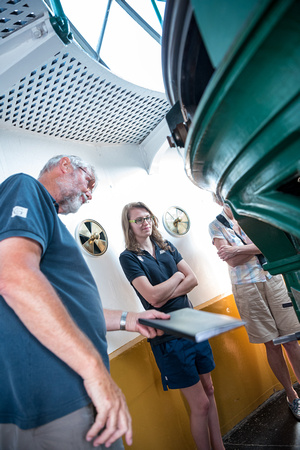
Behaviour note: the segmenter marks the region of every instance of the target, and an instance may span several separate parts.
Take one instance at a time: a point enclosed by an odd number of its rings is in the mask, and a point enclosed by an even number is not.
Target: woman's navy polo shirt
[[[182,256],[171,242],[167,241],[168,244],[171,248],[171,250],[163,250],[154,242],[156,259],[149,252],[145,251],[141,254],[126,250],[122,252],[119,259],[124,272],[128,280],[131,284],[134,279],[141,276],[146,276],[151,284],[154,286],[168,280],[174,273],[178,271],[177,264],[182,260]],[[155,309],[166,313],[188,307],[192,307],[187,295],[186,295],[170,299],[167,303],[160,307]],[[155,308],[151,304],[147,302],[141,294],[134,288],[143,305],[146,310]]]

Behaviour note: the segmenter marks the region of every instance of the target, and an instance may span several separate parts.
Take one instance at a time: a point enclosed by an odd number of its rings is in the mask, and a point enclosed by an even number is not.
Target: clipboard
[[[198,343],[225,332],[245,325],[245,322],[239,319],[229,316],[201,311],[190,308],[185,308],[168,313],[170,314],[170,319],[151,319],[139,318],[139,323],[158,329],[163,330],[166,334],[170,334],[175,336],[193,340]]]

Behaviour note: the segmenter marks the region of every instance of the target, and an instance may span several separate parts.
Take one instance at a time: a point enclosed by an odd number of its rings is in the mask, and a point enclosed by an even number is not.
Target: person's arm
[[[177,297],[188,294],[192,289],[198,285],[198,282],[195,274],[191,268],[187,263],[186,261],[182,259],[177,265],[178,270],[182,273],[183,273],[185,277],[181,283],[180,283],[172,294],[169,299]]]
[[[46,347],[67,364],[82,377],[85,388],[98,412],[93,425],[87,433],[87,441],[95,438],[94,445],[103,444],[108,446],[124,434],[129,446],[132,441],[132,435],[131,420],[124,396],[109,374],[97,350],[92,343],[78,327],[72,319],[46,277],[40,272],[41,247],[36,241],[21,237],[11,237],[0,242],[0,293],[19,318],[32,334]],[[97,435],[104,428],[101,434]]]
[[[170,299],[180,296],[185,295],[193,289],[198,283],[196,276],[188,264],[182,259],[177,265],[178,271],[168,280],[157,285],[153,286],[146,277],[142,276],[135,279],[132,283],[141,295],[154,307],[161,307]],[[174,282],[175,277],[182,280],[179,282]]]
[[[215,238],[214,243],[218,251],[218,255],[222,260],[227,262],[229,266],[234,267],[245,263],[249,261],[252,257],[261,251],[253,244],[249,244],[241,246],[234,245],[234,246],[228,244],[228,243],[225,239],[221,239]]]
[[[137,312],[128,312],[127,314],[125,327],[126,331],[137,332],[144,336],[148,338],[153,338],[158,335],[162,335],[164,331],[154,329],[154,328],[143,325],[138,322],[138,318],[157,319],[169,319],[171,315],[160,312],[156,310],[147,310],[149,311]],[[114,331],[120,329],[120,323],[121,315],[123,311],[119,310],[112,310],[104,309],[104,314],[108,332],[109,331]]]
[[[154,286],[151,284],[146,276],[141,276],[136,278],[131,282],[136,289],[146,300],[149,303],[154,307],[160,307],[164,305],[169,299],[174,297],[174,293],[179,284],[184,280],[185,276],[181,271],[176,272],[167,280]]]

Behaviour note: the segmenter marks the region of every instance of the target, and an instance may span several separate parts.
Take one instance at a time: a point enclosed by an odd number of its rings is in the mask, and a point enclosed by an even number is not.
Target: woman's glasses
[[[136,223],[136,224],[141,226],[144,222],[145,221],[149,223],[153,220],[153,216],[148,216],[144,217],[140,217],[136,219],[132,219],[128,221],[131,223]]]

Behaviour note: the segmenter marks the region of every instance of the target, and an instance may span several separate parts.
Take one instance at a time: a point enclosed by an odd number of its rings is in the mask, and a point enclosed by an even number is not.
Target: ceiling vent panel
[[[49,15],[42,1],[20,1],[16,0],[4,1],[0,0],[1,21],[0,60],[3,72],[0,68],[0,125],[11,126],[37,133],[62,139],[100,144],[140,144],[161,121],[170,108],[164,94],[139,87],[116,76],[92,58],[74,41],[66,46],[55,33],[49,21]],[[14,63],[7,68],[12,58]],[[16,20],[12,22],[12,16],[16,16]],[[11,32],[6,31],[11,26]],[[29,50],[24,52],[24,46]]]

